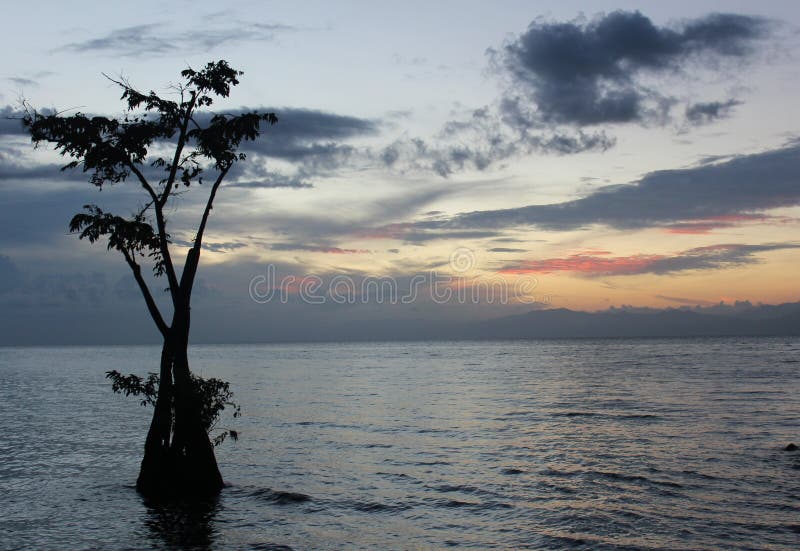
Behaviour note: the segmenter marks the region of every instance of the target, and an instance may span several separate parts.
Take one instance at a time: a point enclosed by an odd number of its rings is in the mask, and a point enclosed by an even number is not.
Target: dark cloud
[[[489,252],[508,253],[523,253],[528,252],[527,249],[512,248],[504,247],[496,247],[488,249]]]
[[[285,187],[298,188],[310,188],[314,177],[329,174],[347,164],[357,153],[356,148],[344,142],[349,139],[376,135],[379,131],[380,125],[378,121],[310,109],[261,107],[256,109],[243,108],[226,113],[235,114],[256,111],[278,113],[279,123],[270,127],[263,127],[259,140],[244,143],[241,149],[251,157],[247,162],[235,165],[228,178],[230,187],[271,188]],[[0,150],[0,179],[59,179],[87,180],[79,169],[59,174],[60,165],[43,165],[21,164],[13,160],[17,155],[7,154]],[[0,110],[0,135],[26,135],[20,119],[24,113],[7,105]],[[275,159],[294,164],[295,170],[288,173],[267,168],[267,159]],[[207,112],[199,112],[196,118],[201,125],[207,123],[211,115]],[[145,172],[152,172],[156,180],[162,175],[148,168]]]
[[[573,273],[585,277],[600,277],[648,274],[664,275],[687,271],[723,269],[760,262],[756,254],[773,251],[800,248],[800,243],[768,243],[756,245],[736,244],[724,244],[695,248],[673,255],[652,255],[642,254],[620,257],[586,254],[575,254],[564,257],[524,261],[505,266],[500,272],[510,274],[547,274],[559,272]]]
[[[80,181],[84,182],[88,181],[88,176],[79,170],[61,171],[62,165],[54,164],[25,165],[14,162],[10,159],[8,154],[0,148],[0,184],[7,181],[17,180],[46,180],[62,182],[69,181]]]
[[[651,172],[634,184],[606,186],[583,198],[549,205],[534,205],[498,210],[477,211],[458,215],[446,221],[421,221],[414,224],[414,229],[494,229],[518,226],[534,226],[549,230],[573,230],[599,224],[621,229],[630,229],[660,226],[682,221],[705,220],[800,204],[800,145],[794,144],[784,148],[755,154],[739,156],[717,164],[707,164],[692,168]]]
[[[259,107],[254,110],[266,112],[275,112],[279,118],[279,123],[270,129],[276,138],[293,144],[313,143],[323,140],[341,140],[356,137],[376,134],[379,129],[379,123],[373,120],[310,109],[283,107]]]
[[[687,121],[693,125],[700,125],[709,123],[718,119],[727,118],[734,107],[742,104],[742,102],[734,99],[731,99],[723,102],[717,101],[691,104],[686,107],[685,116]]]
[[[32,79],[23,77],[8,77],[5,79],[20,87],[34,87],[38,86],[38,82]]]
[[[511,75],[516,89],[532,108],[516,112],[519,121],[530,125],[547,124],[593,125],[607,123],[649,122],[662,119],[674,100],[670,96],[644,85],[640,77],[646,74],[663,74],[675,72],[691,62],[712,63],[719,59],[744,59],[753,51],[757,41],[767,36],[771,23],[762,18],[731,14],[713,14],[687,21],[677,27],[659,27],[641,13],[617,11],[586,22],[548,23],[535,21],[518,38],[492,53],[496,63]],[[503,114],[510,116],[507,105]]]
[[[292,27],[280,24],[248,23],[239,22],[238,24],[216,27],[211,26],[189,31],[176,31],[173,25],[158,23],[138,25],[115,29],[104,36],[77,41],[61,46],[58,50],[67,50],[80,53],[93,52],[101,52],[121,56],[133,57],[161,55],[178,51],[209,51],[223,44],[238,43],[248,41],[272,41],[278,33],[296,30]]]
[[[310,187],[313,177],[328,174],[351,163],[360,153],[354,146],[347,144],[347,140],[378,135],[380,128],[379,121],[303,108],[258,107],[253,109],[245,108],[227,112],[233,114],[256,111],[277,113],[279,120],[276,125],[262,128],[262,133],[257,141],[242,143],[241,150],[251,154],[255,153],[264,157],[288,162],[295,165],[296,173],[288,175],[269,170],[259,178],[242,178],[252,187]],[[257,163],[245,163],[244,171],[258,171]],[[198,119],[202,125],[209,115],[200,113]],[[367,154],[357,157],[362,160]]]

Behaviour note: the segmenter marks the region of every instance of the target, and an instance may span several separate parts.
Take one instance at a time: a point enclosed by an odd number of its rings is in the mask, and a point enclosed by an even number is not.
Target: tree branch
[[[188,302],[189,296],[190,298],[194,279],[199,261],[203,236],[209,215],[212,209],[216,193],[223,180],[230,169],[232,165],[227,165],[219,174],[211,189],[193,245],[187,255],[184,268],[181,279],[180,288]]]
[[[127,263],[133,272],[134,277],[141,291],[147,306],[149,312],[162,336],[166,338],[169,331],[169,327],[165,322],[153,298],[147,285],[142,276],[140,266],[127,250],[122,249],[123,255]]]
[[[165,220],[163,214],[163,208],[155,191],[138,168],[129,160],[128,165],[131,170],[137,177],[144,188],[150,195],[153,201],[159,238],[160,249],[166,272],[170,289],[173,304],[177,304],[177,292],[179,287],[177,278],[168,245]]]
[[[181,155],[186,142],[188,127],[197,97],[196,91],[191,91],[191,98],[187,106],[185,115],[181,127],[177,145],[171,166],[169,175],[159,203],[162,208],[165,205],[169,197],[172,188],[174,184]]]

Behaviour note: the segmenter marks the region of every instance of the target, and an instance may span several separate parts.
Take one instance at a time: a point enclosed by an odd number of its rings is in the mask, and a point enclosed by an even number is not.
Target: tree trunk
[[[171,451],[175,460],[177,485],[181,488],[183,493],[196,493],[206,495],[215,495],[223,486],[223,481],[215,458],[214,449],[201,419],[201,405],[191,383],[191,378],[186,350],[184,346],[174,357],[173,372],[175,379],[175,427]]]
[[[166,340],[162,347],[158,395],[153,415],[145,444],[145,451],[136,485],[138,491],[145,495],[156,495],[163,491],[170,486],[172,464],[170,450],[171,436],[173,425],[173,395],[172,372],[173,356]]]
[[[160,378],[158,398],[145,445],[145,452],[136,488],[147,497],[197,495],[207,496],[217,494],[224,485],[216,460],[213,447],[201,419],[201,404],[193,386],[188,361],[188,313],[174,318],[173,326],[162,348]]]

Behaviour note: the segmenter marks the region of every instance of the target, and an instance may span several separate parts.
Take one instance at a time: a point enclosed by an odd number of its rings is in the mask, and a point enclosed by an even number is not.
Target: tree
[[[34,144],[49,143],[63,156],[71,160],[61,170],[81,168],[97,188],[118,184],[137,185],[145,200],[129,217],[112,214],[91,203],[68,224],[71,231],[93,243],[105,239],[109,250],[119,251],[130,269],[145,301],[148,311],[163,339],[155,405],[136,488],[145,495],[182,494],[216,494],[223,484],[204,420],[204,406],[188,362],[191,298],[208,220],[219,188],[235,164],[246,159],[238,150],[242,141],[252,141],[259,137],[261,123],[272,125],[278,121],[274,113],[211,114],[205,111],[218,98],[226,98],[242,74],[224,61],[210,62],[201,71],[190,68],[181,71],[182,83],[175,87],[177,101],[164,98],[154,92],[142,93],[125,80],[106,77],[120,87],[127,114],[120,119],[83,115],[43,114],[27,106],[23,122]],[[165,212],[176,194],[201,185],[210,187],[196,233],[180,273],[175,268]],[[172,319],[167,323],[141,269],[149,262],[156,277],[165,277],[172,308]]]

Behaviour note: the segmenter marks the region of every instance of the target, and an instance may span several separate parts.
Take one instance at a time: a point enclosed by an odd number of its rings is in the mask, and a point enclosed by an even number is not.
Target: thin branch
[[[188,126],[194,107],[197,95],[194,91],[191,91],[191,98],[187,107],[185,116],[181,126],[178,142],[176,146],[174,157],[170,169],[170,173],[161,196],[160,202],[161,208],[165,205],[175,181],[177,171],[182,152],[185,145]]]
[[[128,166],[137,177],[142,185],[151,197],[153,201],[159,238],[159,242],[160,250],[164,264],[173,301],[173,304],[177,304],[177,292],[179,285],[169,249],[166,235],[166,223],[164,218],[162,206],[155,191],[138,168],[133,163],[129,161]]]
[[[151,185],[146,179],[141,171],[129,160],[128,160],[126,164],[131,171],[136,175],[142,186],[148,193],[153,201],[158,202],[158,197],[154,189]]]
[[[132,255],[127,250],[122,249],[123,255],[127,263],[133,272],[134,276],[146,303],[148,310],[156,325],[163,337],[167,337],[169,329],[163,318],[141,273],[141,268]]]

